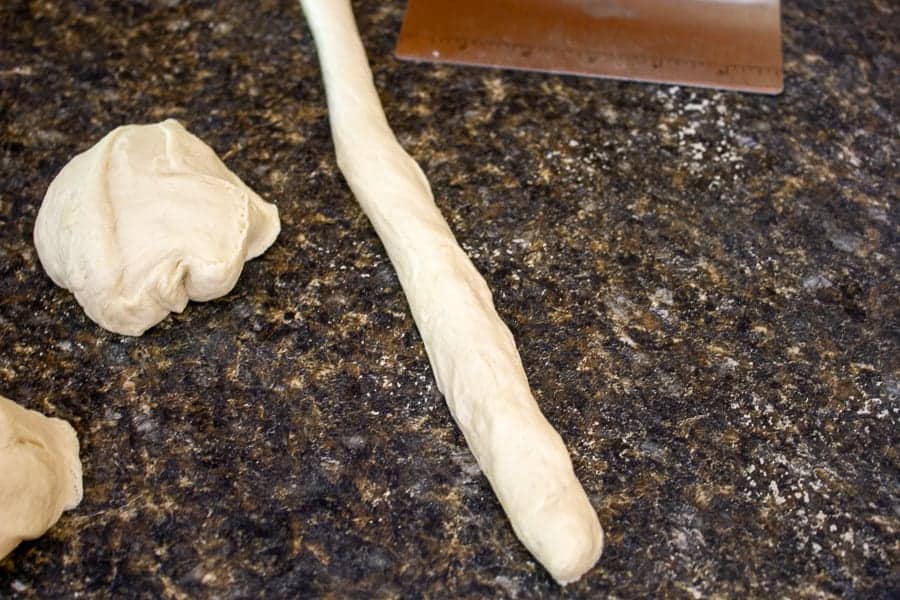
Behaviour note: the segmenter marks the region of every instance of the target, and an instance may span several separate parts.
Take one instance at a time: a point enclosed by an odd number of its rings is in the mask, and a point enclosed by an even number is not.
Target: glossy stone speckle
[[[562,592],[519,544],[443,404],[393,270],[335,166],[314,47],[295,1],[133,1],[110,3],[11,0],[0,9],[0,393],[71,422],[81,437],[86,499],[43,538],[22,545],[0,564],[1,597],[614,597],[886,598],[897,592],[900,375],[898,190],[897,7],[883,0],[785,3],[786,93],[775,97],[400,62],[391,57],[403,2],[354,2],[383,103],[401,142],[423,165],[447,220],[491,286],[500,312],[516,336],[536,397],[572,451],[575,466],[605,525],[609,543],[600,565]],[[282,236],[264,256],[248,264],[234,292],[219,301],[193,305],[136,340],[106,333],[88,320],[72,297],[43,275],[31,239],[35,216],[48,183],[67,161],[119,124],[178,118],[266,199],[280,206]]]

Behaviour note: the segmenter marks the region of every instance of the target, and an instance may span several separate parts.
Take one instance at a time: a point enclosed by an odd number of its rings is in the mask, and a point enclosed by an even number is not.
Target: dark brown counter
[[[393,269],[336,168],[315,52],[298,5],[289,1],[12,2],[0,8],[0,393],[73,423],[82,441],[85,499],[43,538],[22,545],[0,564],[0,597],[462,597],[885,598],[898,591],[900,324],[898,165],[898,13],[891,1],[788,1],[785,10],[786,93],[776,98],[671,87],[397,62],[391,55],[404,3],[354,3],[386,111],[402,143],[430,177],[440,208],[494,291],[499,311],[517,338],[536,398],[568,444],[578,473],[606,528],[609,543],[599,566],[563,593],[518,542],[443,403]],[[234,291],[219,301],[193,305],[137,339],[106,333],[87,319],[71,295],[53,285],[40,268],[30,235],[47,184],[68,160],[119,124],[177,118],[218,151],[232,169],[282,212],[283,234],[265,256],[248,264]]]

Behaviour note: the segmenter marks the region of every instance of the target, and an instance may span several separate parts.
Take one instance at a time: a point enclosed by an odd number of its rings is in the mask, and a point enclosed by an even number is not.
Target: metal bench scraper
[[[770,94],[781,93],[783,85],[780,0],[409,0],[395,55],[402,59],[497,67],[727,89]]]

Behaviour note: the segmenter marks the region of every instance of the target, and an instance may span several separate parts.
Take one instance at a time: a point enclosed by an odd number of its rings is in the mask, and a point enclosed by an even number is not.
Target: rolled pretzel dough
[[[439,387],[470,448],[504,508],[519,539],[562,585],[577,579],[597,562],[603,547],[603,534],[596,514],[576,476],[564,442],[542,414],[531,393],[513,337],[496,312],[489,288],[458,244],[436,206],[427,179],[415,161],[401,147],[385,119],[348,0],[300,0],[315,39],[326,89],[331,128],[339,166],[354,194],[379,235],[396,270],[420,332]]]

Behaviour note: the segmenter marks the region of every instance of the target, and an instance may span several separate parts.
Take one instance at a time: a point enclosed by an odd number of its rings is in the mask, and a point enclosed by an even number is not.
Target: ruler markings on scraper
[[[626,62],[630,64],[637,63],[655,70],[662,69],[667,65],[688,67],[700,71],[702,70],[724,76],[734,72],[745,72],[782,76],[782,68],[769,65],[726,63],[693,59],[686,59],[677,57],[619,53],[588,48],[563,47],[513,42],[502,40],[455,36],[435,36],[430,38],[423,36],[437,46],[456,45],[462,50],[472,46],[502,48],[518,51],[524,56],[529,52],[540,51],[575,55],[591,63],[599,62],[603,60]],[[434,62],[481,65],[450,60],[442,60],[441,55],[433,56]]]
[[[783,73],[781,53],[779,4],[774,0],[763,1],[754,7],[731,5],[725,0],[713,3],[690,0],[680,3],[681,8],[703,6],[705,10],[686,16],[668,15],[659,8],[673,5],[665,0],[624,0],[593,3],[641,8],[646,17],[634,12],[619,21],[585,18],[571,6],[592,3],[554,0],[518,0],[514,3],[497,0],[410,0],[397,49],[398,58],[491,67],[497,67],[750,91],[770,94],[782,91]]]

